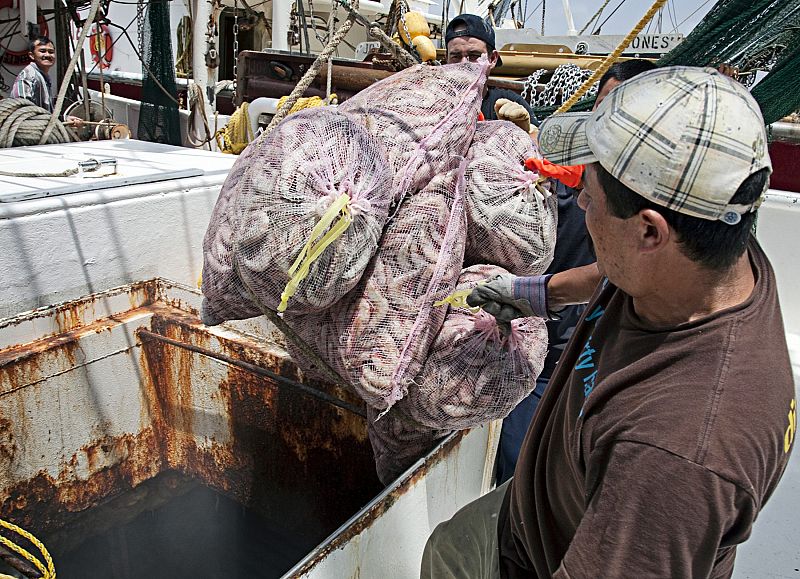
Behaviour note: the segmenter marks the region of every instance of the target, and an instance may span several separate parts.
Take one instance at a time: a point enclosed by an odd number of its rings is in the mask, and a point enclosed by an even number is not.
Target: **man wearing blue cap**
[[[514,479],[467,506],[436,528],[425,547],[422,578],[541,579],[732,577],[737,545],[748,539],[755,519],[776,488],[792,451],[797,425],[795,391],[773,269],[751,232],[771,171],[764,123],[757,103],[742,85],[710,68],[663,67],[618,84],[593,112],[554,115],[540,125],[539,142],[543,156],[555,164],[585,164],[584,187],[579,197],[604,281],[596,290],[563,353],[523,443]]]
[[[502,61],[495,47],[495,36],[493,28],[480,17],[472,14],[462,14],[453,19],[448,25],[445,36],[447,64],[469,61],[475,61],[483,55],[487,56],[494,67],[502,65]],[[481,109],[484,120],[509,120],[527,132],[531,131],[531,119],[536,119],[530,106],[519,94],[510,90],[493,87],[486,87]]]

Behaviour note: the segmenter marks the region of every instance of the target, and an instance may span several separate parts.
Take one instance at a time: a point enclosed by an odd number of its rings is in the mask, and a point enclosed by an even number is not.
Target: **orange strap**
[[[485,117],[481,111],[478,111],[478,121],[484,121],[486,120]]]
[[[524,163],[526,169],[536,172],[545,177],[555,178],[560,181],[565,185],[572,188],[576,188],[581,185],[584,167],[584,165],[567,166],[557,165],[550,162],[545,159],[529,158]]]

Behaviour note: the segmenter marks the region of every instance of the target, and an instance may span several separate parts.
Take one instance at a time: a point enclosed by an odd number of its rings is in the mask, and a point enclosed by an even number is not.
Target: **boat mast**
[[[271,26],[272,48],[280,50],[289,50],[288,37],[290,26],[291,0],[272,0],[272,21]]]
[[[562,2],[568,29],[568,36],[577,36],[577,31],[575,27],[569,0],[562,0]]]

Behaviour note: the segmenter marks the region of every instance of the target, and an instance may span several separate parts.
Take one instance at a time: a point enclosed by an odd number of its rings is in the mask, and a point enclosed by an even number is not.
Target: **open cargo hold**
[[[365,410],[357,397],[334,386],[304,379],[281,345],[231,327],[205,328],[195,314],[200,296],[193,290],[157,279],[123,287],[0,321],[0,414],[3,424],[0,446],[2,469],[0,517],[28,528],[53,551],[60,577],[108,577],[112,569],[123,569],[132,576],[195,576],[187,571],[210,556],[215,563],[226,563],[219,576],[237,576],[262,561],[258,576],[279,577],[300,563],[288,576],[323,577],[313,570],[341,559],[374,577],[390,562],[401,577],[414,574],[425,538],[436,524],[489,486],[485,469],[490,427],[459,433],[444,441],[402,478],[384,490],[378,482],[366,428]],[[180,526],[180,519],[165,519],[161,525],[187,532],[182,536],[145,525],[150,511],[167,518],[170,510],[223,527],[203,533]],[[358,536],[379,522],[383,532],[370,531],[371,544],[395,545],[394,552],[364,554]],[[232,501],[250,510],[246,521],[224,517],[225,508],[235,513]],[[210,503],[212,512],[205,520],[200,510]]]

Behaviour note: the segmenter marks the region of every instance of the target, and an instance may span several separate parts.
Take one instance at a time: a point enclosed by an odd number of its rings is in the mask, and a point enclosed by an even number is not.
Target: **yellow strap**
[[[434,303],[435,307],[449,305],[453,307],[464,308],[474,314],[482,309],[478,306],[470,306],[467,302],[467,298],[473,290],[471,289],[465,289],[461,290],[456,290],[443,299]]]
[[[554,114],[559,114],[569,111],[597,80],[598,81],[614,63],[637,35],[652,18],[655,14],[666,2],[666,0],[656,0],[649,10],[623,40],[620,44],[601,64],[594,72],[573,95],[556,110]]]
[[[41,574],[43,579],[56,579],[56,574],[54,564],[52,558],[46,548],[37,538],[27,531],[7,521],[0,519],[0,526],[13,532],[25,538],[39,550],[46,564],[46,567],[40,560],[25,549],[0,534],[0,542],[9,549],[27,560],[36,567]]]
[[[353,220],[349,207],[350,197],[346,194],[342,194],[326,211],[313,229],[308,239],[288,272],[290,279],[281,295],[281,301],[277,309],[278,312],[283,312],[287,309],[288,300],[295,294],[300,283],[307,277],[311,265],[322,253],[325,249],[340,237],[349,227]],[[318,242],[314,241],[321,236]],[[330,227],[328,231],[322,234]],[[337,219],[336,223],[332,223]]]

